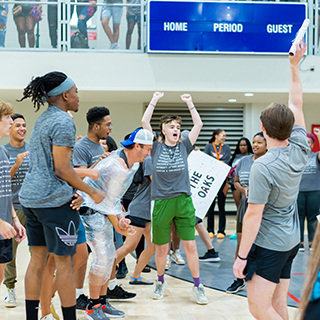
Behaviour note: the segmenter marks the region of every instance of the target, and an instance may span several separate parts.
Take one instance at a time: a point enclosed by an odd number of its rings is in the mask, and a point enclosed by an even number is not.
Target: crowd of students
[[[109,136],[113,126],[109,109],[102,107],[91,108],[87,113],[88,131],[76,144],[75,127],[71,112],[78,112],[79,98],[74,81],[61,72],[51,72],[33,79],[24,90],[21,100],[30,98],[37,111],[47,102],[49,107],[35,121],[29,143],[25,143],[26,125],[24,117],[13,112],[13,107],[8,103],[0,102],[0,138],[10,135],[10,143],[0,147],[0,215],[0,284],[4,273],[7,292],[5,303],[7,307],[15,307],[15,255],[17,243],[27,237],[32,252],[25,279],[26,320],[38,320],[39,302],[43,320],[59,319],[50,301],[57,290],[60,296],[63,319],[76,320],[76,308],[84,310],[86,318],[94,320],[125,316],[124,312],[116,309],[110,304],[109,299],[130,299],[136,295],[117,285],[116,266],[126,255],[137,247],[143,234],[148,245],[140,250],[137,263],[129,284],[150,285],[154,284],[141,276],[154,252],[157,272],[152,299],[163,299],[167,285],[164,274],[169,262],[185,263],[179,252],[180,239],[183,246],[194,284],[191,292],[198,304],[207,304],[208,300],[201,282],[199,261],[219,261],[220,257],[214,249],[210,240],[214,235],[213,213],[215,200],[208,211],[208,230],[206,231],[200,219],[196,219],[190,188],[187,159],[194,146],[202,127],[202,121],[189,94],[180,95],[192,116],[193,126],[190,132],[180,133],[181,121],[180,116],[166,115],[160,119],[160,138],[155,134],[150,122],[154,110],[164,93],[155,92],[142,118],[142,127],[135,130],[121,142],[121,147],[113,151]],[[305,45],[300,43],[295,55],[290,57],[290,75],[289,106],[273,103],[262,112],[260,117],[262,131],[253,137],[252,147],[247,138],[241,138],[232,159],[224,130],[215,130],[204,152],[231,165],[229,179],[237,208],[237,247],[233,269],[236,279],[226,291],[233,294],[244,288],[246,278],[249,308],[255,319],[288,319],[286,299],[292,262],[303,242],[300,233],[299,219],[308,218],[309,246],[313,243],[316,217],[319,205],[298,213],[296,203],[306,201],[319,193],[319,154],[310,155],[310,148],[314,142],[312,134],[307,136],[302,108],[302,91],[298,65],[305,52]],[[301,303],[301,319],[316,319],[320,306],[319,273],[319,245],[315,243],[309,266],[309,275]],[[218,238],[225,238],[225,201],[228,181],[224,181],[218,194],[219,218]],[[84,293],[83,287],[89,250],[93,257],[89,272],[89,299]],[[209,251],[199,259],[195,238],[195,228]],[[136,184],[136,190],[128,202],[124,196],[131,184]],[[315,136],[320,136],[320,129],[314,129]],[[319,227],[314,239],[319,238]],[[314,181],[311,185],[303,180]]]

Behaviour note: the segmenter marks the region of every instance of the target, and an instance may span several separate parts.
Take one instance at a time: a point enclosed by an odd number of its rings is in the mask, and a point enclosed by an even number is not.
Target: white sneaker
[[[171,260],[177,264],[180,265],[184,265],[185,263],[185,261],[182,256],[179,249],[178,249],[172,253],[172,255]]]
[[[166,261],[165,270],[169,270],[169,269],[171,265],[171,259],[172,259],[171,255],[167,255]]]
[[[111,44],[109,49],[114,50],[119,49],[120,45],[116,42],[112,44]]]
[[[55,319],[52,314],[49,314],[44,317],[40,319],[42,320],[55,320]]]
[[[156,281],[155,284],[155,289],[152,295],[152,299],[158,300],[162,299],[164,294],[164,290],[165,290],[167,286],[167,282],[166,281],[163,283],[160,281]]]
[[[10,289],[6,287],[6,296],[4,300],[5,302],[5,307],[10,308],[15,308],[17,304],[16,303],[16,299],[15,288]]]
[[[53,298],[51,298],[50,311],[51,314],[54,320],[60,320],[60,318],[56,311],[54,304],[54,302]]]
[[[208,304],[208,300],[205,294],[204,287],[201,283],[199,286],[199,287],[194,286],[192,290],[192,293],[195,298],[196,298],[196,302],[199,304],[204,305]]]

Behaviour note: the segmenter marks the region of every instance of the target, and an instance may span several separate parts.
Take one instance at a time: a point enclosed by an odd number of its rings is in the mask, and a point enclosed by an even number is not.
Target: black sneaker
[[[120,300],[125,299],[130,299],[135,297],[136,295],[136,293],[132,293],[124,290],[121,286],[117,285],[116,286],[113,290],[107,289],[107,299],[111,299],[115,300],[120,299]]]
[[[118,271],[117,269],[116,278],[119,279],[124,279],[126,276],[128,272],[128,271],[124,258],[121,262],[120,260]]]
[[[200,257],[199,256],[199,261],[210,262],[217,262],[221,260],[219,256],[218,252],[217,252],[213,249],[209,250],[208,250],[204,256]]]
[[[82,294],[76,299],[76,309],[82,310],[86,310],[86,307],[89,303],[89,299],[86,295]]]
[[[232,284],[232,285],[227,288],[226,293],[236,293],[244,289],[245,287],[245,283],[243,279],[236,279]]]
[[[300,243],[299,248],[299,252],[305,252],[304,244]]]

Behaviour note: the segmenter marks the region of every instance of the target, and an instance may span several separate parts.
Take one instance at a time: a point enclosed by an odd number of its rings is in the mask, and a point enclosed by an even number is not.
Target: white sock
[[[117,285],[117,279],[116,278],[114,279],[110,279],[109,282],[108,287],[110,290],[114,290],[114,289]]]
[[[76,289],[76,299],[82,294],[84,294],[84,289],[82,288],[78,289],[77,287]]]

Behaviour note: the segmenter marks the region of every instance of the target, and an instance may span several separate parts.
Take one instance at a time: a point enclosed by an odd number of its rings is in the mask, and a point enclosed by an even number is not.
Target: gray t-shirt
[[[65,181],[56,176],[54,166],[52,154],[52,146],[68,146],[73,148],[75,143],[75,124],[70,116],[59,108],[51,105],[45,112],[37,118],[31,134],[29,146],[30,153],[29,154],[30,165],[29,170],[22,185],[19,195],[20,202],[24,207],[31,208],[49,208],[59,207],[71,200],[73,195],[73,188]]]
[[[299,191],[319,191],[320,189],[320,163],[318,159],[318,156],[319,152],[315,153],[311,153],[310,157],[308,161],[304,172],[301,179]]]
[[[229,145],[225,144],[221,146],[220,156],[219,160],[229,165],[230,160],[231,156],[231,151]],[[216,152],[211,142],[205,146],[204,152],[209,155],[215,158],[214,153],[216,153]],[[217,152],[219,153],[220,146],[216,146]]]
[[[250,172],[252,165],[254,162],[252,158],[253,158],[253,155],[248,155],[244,157],[239,161],[235,170],[235,174],[239,177],[239,181],[242,187],[249,187],[249,182]]]
[[[0,218],[5,221],[11,224],[12,220],[12,199],[11,182],[10,169],[9,154],[6,149],[2,146],[0,146]],[[4,239],[0,234],[0,240]]]
[[[12,201],[14,208],[15,209],[19,210],[23,209],[19,201],[19,193],[26,174],[29,168],[29,154],[28,156],[24,158],[22,163],[11,180],[12,192]],[[5,144],[4,146],[8,152],[10,157],[10,168],[15,164],[18,154],[23,153],[27,151],[29,151],[29,144],[26,141],[22,147],[14,147],[9,143]]]
[[[173,198],[185,193],[189,196],[191,196],[189,176],[187,159],[189,154],[193,149],[193,147],[188,137],[181,142],[180,142],[175,146],[171,147],[157,141],[154,142],[151,152],[153,168],[153,174],[151,186],[151,200],[168,199]]]
[[[296,200],[298,195],[301,178],[310,154],[310,149],[308,146],[305,127],[299,126],[295,126],[292,131],[289,141],[289,145],[281,148],[273,148],[265,155],[256,160],[252,166],[250,174],[250,178],[249,203],[258,204],[265,204],[260,228],[254,243],[259,246],[270,250],[281,251],[289,251],[300,242],[300,238],[299,219],[297,209]]]
[[[129,15],[140,15],[141,13],[141,6],[131,6],[133,7],[129,7],[128,12],[129,10]],[[141,4],[141,0],[128,0],[129,4],[139,4],[139,5]]]
[[[239,177],[239,181],[242,187],[249,187],[249,183],[250,171],[253,163],[254,163],[252,154],[251,154],[241,158],[237,164],[237,166],[235,170],[235,174]],[[243,221],[243,217],[247,208],[247,197],[242,193],[240,202],[237,211],[237,219],[241,224]]]
[[[152,175],[152,161],[150,156],[147,156],[144,161],[142,165],[143,175],[144,177],[142,182],[139,186],[136,192],[132,201],[129,206],[128,211],[129,215],[137,217],[148,220],[151,220],[150,206],[151,204],[151,181],[149,176]]]
[[[84,166],[88,168],[90,168],[94,163],[98,161],[100,156],[104,153],[104,149],[100,143],[95,143],[85,136],[79,140],[75,145],[73,151],[73,163],[75,167]]]

